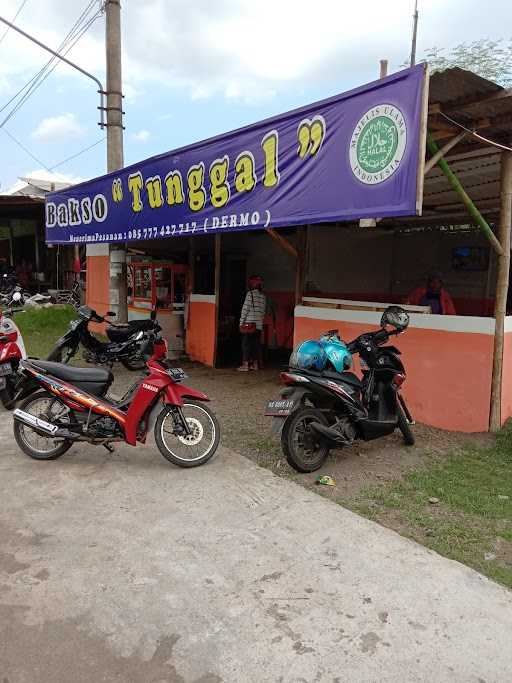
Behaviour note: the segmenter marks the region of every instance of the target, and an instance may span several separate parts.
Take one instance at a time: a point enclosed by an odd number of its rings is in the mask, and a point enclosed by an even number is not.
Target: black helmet
[[[389,325],[401,332],[407,328],[409,324],[409,316],[407,312],[399,306],[389,306],[383,313],[381,319],[381,326],[384,328]]]

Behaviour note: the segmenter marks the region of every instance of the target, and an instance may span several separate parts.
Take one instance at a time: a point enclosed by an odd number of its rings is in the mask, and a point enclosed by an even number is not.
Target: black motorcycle
[[[311,472],[320,468],[332,448],[351,446],[356,440],[371,440],[391,434],[397,428],[401,431],[406,445],[414,445],[414,436],[410,426],[414,423],[400,390],[406,376],[404,367],[399,357],[400,352],[396,347],[386,344],[391,337],[404,331],[409,323],[409,315],[402,309],[395,306],[386,309],[381,319],[381,329],[361,335],[346,345],[351,354],[360,354],[363,379],[350,372],[337,372],[332,369],[326,369],[321,372],[291,367],[280,375],[286,388],[281,391],[280,399],[268,402],[266,415],[274,417],[274,428],[281,433],[281,445],[288,462],[298,472]]]
[[[83,357],[86,362],[111,367],[116,362],[121,362],[127,369],[135,371],[143,369],[146,365],[141,352],[145,343],[145,336],[148,331],[154,331],[157,326],[153,312],[150,319],[140,320],[134,320],[125,325],[114,324],[106,319],[116,314],[109,312],[103,317],[88,306],[80,306],[78,310],[78,318],[70,322],[69,331],[57,341],[47,360],[56,362],[69,363],[78,352],[80,344],[84,347]],[[107,323],[106,332],[109,342],[103,342],[97,339],[89,330],[90,322]]]

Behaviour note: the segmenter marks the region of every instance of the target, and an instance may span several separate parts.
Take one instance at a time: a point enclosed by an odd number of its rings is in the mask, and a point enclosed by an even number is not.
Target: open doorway
[[[240,362],[240,345],[239,324],[240,314],[243,304],[247,287],[247,261],[245,257],[240,255],[222,254],[220,290],[218,308],[217,366],[232,366]]]

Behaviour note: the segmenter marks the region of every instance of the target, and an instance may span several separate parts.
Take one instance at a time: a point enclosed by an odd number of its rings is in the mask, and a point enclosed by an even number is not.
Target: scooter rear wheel
[[[303,473],[313,472],[321,467],[329,454],[330,448],[308,425],[315,421],[327,426],[328,422],[322,411],[306,407],[298,410],[288,417],[283,427],[281,439],[282,448],[289,465],[297,471]]]

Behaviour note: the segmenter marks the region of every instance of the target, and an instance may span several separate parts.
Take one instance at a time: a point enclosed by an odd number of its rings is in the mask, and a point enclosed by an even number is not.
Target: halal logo
[[[349,154],[351,167],[354,174],[362,183],[370,185],[378,184],[388,179],[398,168],[402,160],[406,148],[407,132],[405,119],[401,111],[392,104],[382,104],[374,107],[367,111],[358,122],[352,134]]]

